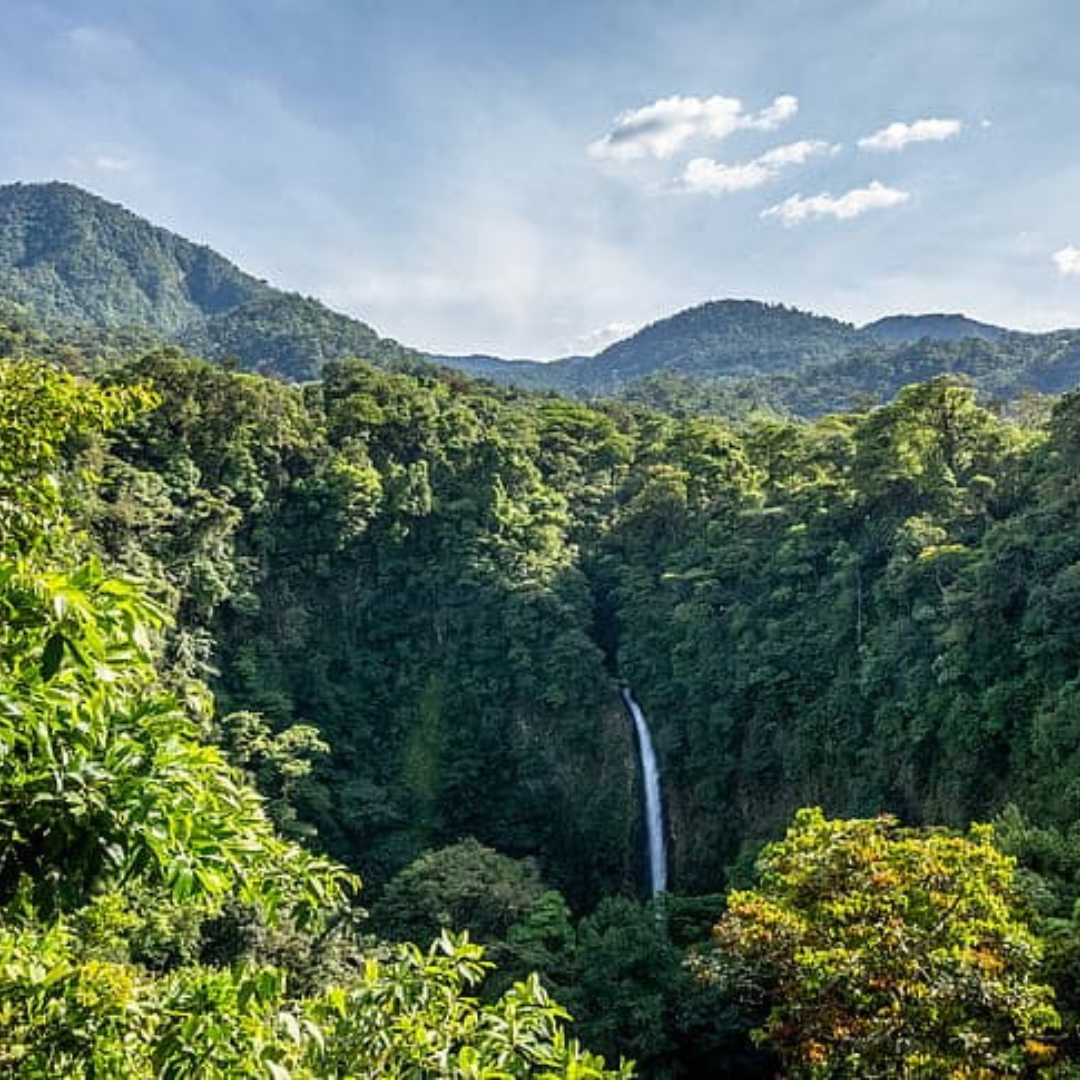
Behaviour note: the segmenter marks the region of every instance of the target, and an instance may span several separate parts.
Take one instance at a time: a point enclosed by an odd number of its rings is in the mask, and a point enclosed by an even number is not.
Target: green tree
[[[628,1063],[609,1070],[601,1058],[582,1050],[576,1039],[567,1038],[563,1025],[570,1015],[552,1001],[535,975],[515,984],[494,1003],[481,1005],[471,996],[490,967],[483,958],[483,947],[444,935],[425,952],[412,945],[403,945],[385,960],[369,960],[357,984],[350,991],[331,991],[312,1012],[329,1031],[316,1076],[339,1077],[362,1075],[397,1078],[437,1076],[465,1080],[532,1077],[571,1080],[627,1080],[633,1073]]]
[[[578,925],[575,986],[564,995],[576,1015],[582,1035],[590,1045],[609,1053],[620,1047],[644,1065],[651,1075],[665,1076],[672,1075],[664,1066],[674,1051],[670,1014],[682,983],[679,953],[669,940],[655,908],[638,903],[626,897],[608,897]]]
[[[1050,988],[1035,981],[1042,946],[1018,909],[1013,860],[995,848],[990,826],[973,826],[967,835],[902,828],[895,819],[829,821],[818,809],[800,810],[784,840],[766,847],[759,864],[760,884],[756,890],[732,893],[715,933],[716,952],[702,964],[705,976],[730,980],[748,977],[747,966],[762,973],[772,1009],[757,1036],[775,1047],[793,1077],[949,1076],[960,1077],[1017,1075],[1054,1054],[1041,1037],[1058,1025]]]
[[[512,859],[470,838],[453,845],[425,853],[391,879],[371,913],[378,930],[395,940],[432,941],[442,930],[465,930],[484,943],[504,940],[511,927],[524,920],[547,892],[533,861]]]
[[[611,1069],[566,1034],[567,1012],[553,1002],[535,977],[519,982],[490,1004],[481,1004],[473,995],[490,968],[480,945],[444,936],[426,951],[407,944],[369,955],[351,979],[300,999],[290,994],[287,972],[270,967],[236,966],[225,970],[191,965],[157,976],[129,963],[97,956],[66,926],[58,923],[47,930],[10,931],[0,925],[0,1071],[19,1080],[44,1080],[63,1075],[115,1080],[228,1080],[241,1076],[274,1080],[346,1080],[357,1077],[536,1078],[575,1080],[627,1080],[633,1074],[628,1064]]]
[[[155,402],[155,397],[143,388],[103,389],[70,375],[59,372],[39,361],[21,360],[0,362],[0,554],[40,547],[65,529],[67,503],[73,494],[71,462],[79,448],[108,428],[143,411]],[[67,471],[69,483],[62,487],[61,476]]]

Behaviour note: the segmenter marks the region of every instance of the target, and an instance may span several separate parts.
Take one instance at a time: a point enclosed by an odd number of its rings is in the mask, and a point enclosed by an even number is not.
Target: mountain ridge
[[[926,338],[938,341],[955,341],[973,338],[994,341],[1019,331],[973,319],[961,313],[927,313],[923,314],[902,314],[887,316],[864,325],[861,329],[885,341],[898,342],[913,342]]]
[[[677,414],[701,412],[743,417],[762,410],[807,417],[889,401],[904,385],[945,375],[973,383],[985,400],[1010,401],[1027,391],[1056,394],[1080,385],[1080,331],[1060,330],[1037,334],[1014,331],[954,314],[889,316],[862,326],[780,304],[732,299],[706,302],[659,320],[591,357],[542,362],[502,361],[495,357],[439,360],[504,385],[557,391],[580,397],[616,397]]]
[[[297,381],[316,378],[326,361],[344,356],[360,356],[392,367],[420,363],[422,355],[382,336],[364,322],[334,311],[317,299],[279,290],[246,272],[205,244],[197,244],[122,207],[70,183],[51,181],[0,186],[0,298],[28,307],[46,329],[92,326],[107,330],[134,326],[145,327],[214,361],[234,358],[242,368]]]
[[[208,359],[291,381],[317,380],[328,361],[355,356],[394,370],[414,370],[432,362],[476,378],[535,391],[552,391],[580,397],[627,397],[662,408],[743,411],[761,406],[805,416],[888,398],[910,378],[950,374],[973,381],[984,395],[1013,397],[1027,389],[1057,393],[1080,383],[1080,333],[1024,334],[959,314],[891,315],[862,326],[780,303],[731,298],[706,301],[657,320],[590,357],[572,356],[546,362],[483,355],[453,356],[420,353],[385,337],[360,320],[333,310],[318,299],[276,289],[203,244],[194,243],[76,185],[53,181],[0,186],[0,301],[26,307],[48,329],[122,331],[145,328]]]
[[[0,287],[9,300],[30,305],[45,325],[81,323],[109,327],[138,322],[150,328],[172,335],[200,317],[209,317],[270,293],[271,288],[204,244],[195,244],[121,206],[63,181],[0,186]]]

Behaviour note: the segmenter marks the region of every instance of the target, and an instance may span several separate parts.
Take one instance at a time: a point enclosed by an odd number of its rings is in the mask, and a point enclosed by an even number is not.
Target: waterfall
[[[621,696],[633,719],[639,750],[643,787],[649,873],[651,893],[654,897],[667,890],[667,859],[658,765],[648,726],[643,713],[626,684],[621,684]]]

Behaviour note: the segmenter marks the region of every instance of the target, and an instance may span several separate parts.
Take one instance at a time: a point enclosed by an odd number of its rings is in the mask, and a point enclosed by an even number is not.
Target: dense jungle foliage
[[[277,807],[248,785],[242,765],[276,763],[283,790],[305,773],[302,751],[323,745],[303,728],[272,735],[258,717],[214,718],[209,694],[180,659],[178,633],[172,657],[163,653],[177,594],[162,563],[140,580],[94,550],[77,507],[96,487],[91,471],[102,464],[102,434],[158,407],[160,398],[144,386],[99,388],[35,361],[0,362],[0,924],[0,1070],[16,1077],[170,1078],[419,1076],[555,1076],[597,1078],[629,1075],[625,1066],[611,1072],[564,1033],[565,1014],[534,976],[504,983],[483,1002],[475,995],[490,967],[481,946],[442,933],[425,951],[412,944],[388,945],[360,933],[351,895],[359,881],[338,863],[309,852],[274,828]],[[211,739],[218,726],[234,735],[236,764]]]
[[[891,405],[807,423],[677,418],[625,403],[587,404],[493,387],[448,371],[387,372],[359,360],[327,364],[322,381],[298,387],[218,368],[166,348],[102,366],[69,342],[52,354],[71,369],[103,370],[92,383],[18,356],[40,344],[16,328],[6,333],[0,406],[3,579],[0,925],[0,1052],[15,1075],[172,1075],[330,1075],[437,1075],[583,1075],[603,1067],[566,1039],[549,991],[576,1016],[575,1035],[612,1061],[632,1056],[647,1076],[861,1075],[914,1027],[944,1024],[961,1041],[925,1075],[953,1075],[969,1038],[992,1075],[1065,1074],[1077,1048],[1080,869],[1076,578],[1080,394],[1060,397],[1044,424],[1023,426],[982,408],[973,390],[946,378],[904,388]],[[652,723],[663,774],[674,892],[655,909],[645,903],[633,733],[619,706],[615,675],[628,678]],[[944,977],[967,989],[932,1003],[910,971],[857,963],[858,913],[837,909],[838,897],[872,911],[895,900],[898,957],[928,928],[939,934]],[[832,957],[813,977],[848,987],[826,1024],[790,1030],[803,940]],[[888,1032],[867,1028],[860,1003],[886,983],[897,1013]],[[437,937],[441,928],[470,931],[499,967],[482,985],[478,945]],[[344,868],[363,874],[371,919],[358,925]],[[806,804],[851,823],[801,816],[782,846],[762,850]],[[960,836],[922,829],[993,820],[997,831]],[[902,906],[904,876],[938,883]],[[871,821],[886,811],[916,829],[899,835]],[[971,1004],[999,993],[1012,1003],[984,1016]],[[828,863],[840,835],[852,839],[850,859]],[[978,914],[978,939],[960,932]]]

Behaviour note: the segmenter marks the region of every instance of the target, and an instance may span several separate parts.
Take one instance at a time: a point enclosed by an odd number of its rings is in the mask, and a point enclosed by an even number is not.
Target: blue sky
[[[545,357],[594,349],[613,336],[699,301],[731,296],[777,301],[859,322],[897,311],[956,311],[1026,329],[1080,324],[1080,5],[1071,0],[709,0],[93,0],[6,0],[0,39],[0,181],[69,179],[215,249],[272,283],[319,297],[411,345],[438,351]]]

